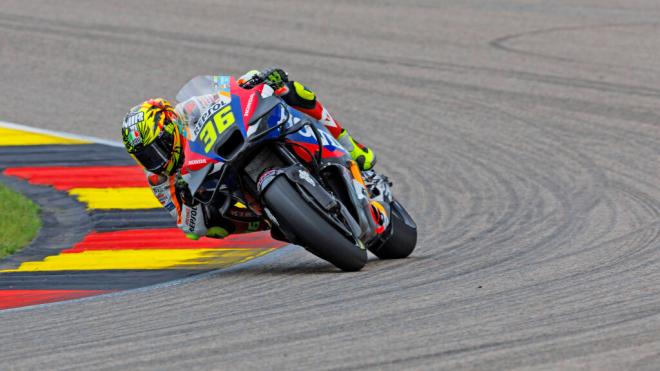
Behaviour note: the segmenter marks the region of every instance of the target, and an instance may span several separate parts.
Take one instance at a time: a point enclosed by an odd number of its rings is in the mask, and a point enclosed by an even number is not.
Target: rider
[[[123,142],[128,152],[145,171],[148,182],[155,196],[177,221],[177,225],[190,239],[197,239],[201,236],[223,238],[232,233],[241,233],[267,229],[267,225],[250,211],[234,206],[228,211],[233,218],[244,222],[231,221],[220,216],[217,210],[194,201],[180,173],[183,162],[183,150],[186,139],[182,132],[188,114],[180,102],[175,108],[165,99],[157,98],[148,100],[130,110],[123,122],[122,134]],[[255,70],[248,72],[237,81],[240,86],[248,89],[261,75],[265,78],[264,82],[273,88],[274,93],[284,99],[286,103],[320,121],[350,154],[362,170],[370,170],[376,162],[375,156],[371,150],[355,141],[329,113],[317,99],[315,94],[297,81],[289,81],[287,73],[280,69],[270,69],[261,74]]]

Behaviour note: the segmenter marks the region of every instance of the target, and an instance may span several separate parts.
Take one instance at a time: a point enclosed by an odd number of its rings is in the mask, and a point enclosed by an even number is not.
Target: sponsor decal
[[[333,127],[337,127],[337,125],[335,121],[330,114],[324,107],[322,111],[321,122],[326,126]]]
[[[192,165],[205,164],[207,163],[207,159],[196,159],[188,161],[188,165]]]
[[[171,201],[171,200],[169,192],[169,185],[167,183],[156,186],[152,186],[152,190],[156,198],[157,198],[161,205],[165,205],[172,202]]]
[[[124,121],[124,127],[127,127],[134,126],[143,121],[144,121],[144,113],[142,112],[137,112],[127,117]]]
[[[194,232],[196,224],[197,220],[197,212],[196,208],[185,207],[185,211],[186,209],[186,214],[184,217],[185,224],[190,232]]]
[[[215,94],[206,94],[206,95],[195,97],[199,100],[200,106],[205,107],[207,107],[218,101],[219,95]]]
[[[310,184],[315,187],[316,185],[313,179],[309,173],[305,171],[301,170],[298,170],[298,174],[299,178],[306,181]]]
[[[251,94],[247,102],[247,103],[244,114],[243,115],[244,117],[248,117],[250,115],[254,101],[254,97],[256,96],[256,93],[252,93],[254,94]]]
[[[162,205],[164,205],[168,203],[169,199],[168,195],[163,193],[160,193],[156,195],[156,197],[161,204]]]
[[[136,125],[132,125],[134,126],[129,127],[129,140],[132,146],[135,146],[139,144],[143,143],[142,139]]]
[[[243,209],[231,208],[228,212],[230,216],[244,219],[257,217],[255,213],[248,209]]]
[[[213,86],[216,91],[220,91],[229,92],[230,88],[230,80],[229,76],[214,76],[213,79]]]
[[[191,129],[191,138],[197,138],[205,124],[209,119],[211,117],[219,111],[229,103],[229,100],[224,102],[217,102],[210,106],[208,109],[200,118]]]
[[[337,141],[334,137],[333,137],[327,132],[323,130],[319,130],[321,138],[322,143],[325,147],[330,144],[335,147],[339,148],[343,148]],[[313,130],[308,126],[303,127],[298,133],[303,136],[309,138],[315,138]]]
[[[270,169],[266,171],[259,177],[257,184],[257,189],[261,191],[274,177],[279,171],[280,170],[274,169]]]

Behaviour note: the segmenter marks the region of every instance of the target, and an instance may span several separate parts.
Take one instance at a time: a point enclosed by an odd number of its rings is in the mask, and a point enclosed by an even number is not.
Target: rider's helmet
[[[183,161],[181,129],[181,121],[173,107],[167,100],[160,98],[148,100],[130,110],[123,121],[122,138],[127,151],[142,167],[151,172],[172,175],[177,171]]]

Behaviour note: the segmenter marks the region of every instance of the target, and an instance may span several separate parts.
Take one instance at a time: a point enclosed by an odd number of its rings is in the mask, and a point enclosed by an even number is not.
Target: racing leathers
[[[217,238],[224,238],[230,234],[251,232],[268,229],[268,224],[247,208],[235,205],[228,210],[231,220],[221,216],[216,207],[195,202],[181,173],[180,168],[171,175],[153,173],[145,170],[149,185],[157,199],[177,222],[177,226],[191,239],[197,239],[202,236]],[[297,81],[289,81],[285,72],[277,68],[268,72],[266,76],[269,81],[258,86],[263,97],[269,94],[278,95],[288,104],[320,121],[329,131],[351,153],[351,145],[360,145],[357,149],[370,151],[353,140],[317,99],[313,92]],[[192,98],[176,105],[175,109],[183,127],[196,120],[209,106],[216,102],[217,93]],[[238,84],[246,88],[252,88],[247,82],[259,71],[250,71],[238,80]],[[370,167],[376,162],[371,153]],[[185,145],[186,139],[182,133],[181,140]]]
[[[255,214],[248,209],[235,204],[227,211],[233,220],[227,219],[221,216],[215,207],[196,202],[191,196],[186,183],[179,172],[171,176],[145,171],[150,186],[157,199],[176,221],[178,227],[191,239],[197,239],[202,236],[217,238],[224,238],[230,234],[251,232],[268,229],[267,225]]]

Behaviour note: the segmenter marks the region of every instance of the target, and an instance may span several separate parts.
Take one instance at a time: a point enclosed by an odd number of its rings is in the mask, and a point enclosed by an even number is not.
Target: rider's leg
[[[335,120],[327,110],[317,99],[314,93],[301,84],[296,81],[290,81],[288,84],[289,92],[283,97],[287,103],[318,120],[323,123],[330,132],[350,154],[358,164],[361,170],[369,170],[376,164],[376,157],[372,150],[356,141],[339,122]]]

